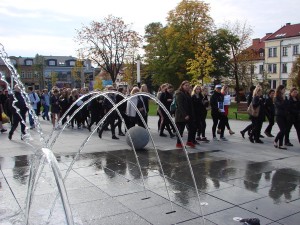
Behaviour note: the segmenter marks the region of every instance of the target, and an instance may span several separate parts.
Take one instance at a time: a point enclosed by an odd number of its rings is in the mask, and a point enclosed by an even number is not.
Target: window
[[[286,87],[287,85],[287,80],[282,80],[282,85]]]
[[[28,66],[32,66],[33,65],[33,61],[29,59],[25,60],[25,65]]]
[[[75,61],[70,61],[70,66],[75,66]]]
[[[263,65],[259,65],[259,74],[263,74]]]
[[[294,45],[293,48],[293,55],[298,55],[299,53],[299,45]]]
[[[277,65],[276,64],[272,64],[273,70],[272,72],[275,73],[277,72]]]
[[[277,71],[277,64],[268,64],[268,73],[276,73]]]
[[[275,89],[276,89],[276,80],[272,80],[272,87],[270,88]]]
[[[49,60],[48,64],[49,62],[49,66],[55,66],[56,64],[57,63],[53,60]]]
[[[27,78],[33,78],[33,75],[31,71],[28,71],[27,74]]]
[[[288,64],[284,63],[282,65],[282,73],[287,73],[287,65]]]
[[[269,57],[277,57],[277,48],[270,48],[268,49],[269,53]]]
[[[25,78],[25,72],[23,71],[21,71],[21,78]]]
[[[287,52],[287,47],[283,47],[282,50],[282,56],[287,56],[288,55]]]

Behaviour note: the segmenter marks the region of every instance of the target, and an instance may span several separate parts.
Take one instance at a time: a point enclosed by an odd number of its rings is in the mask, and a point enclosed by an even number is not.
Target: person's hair
[[[260,85],[256,86],[256,87],[253,91],[253,97],[258,96],[258,92],[262,91],[262,89]]]
[[[33,87],[32,86],[28,86],[28,90],[31,91],[33,91]]]
[[[140,90],[142,92],[148,92],[148,89],[147,85],[146,84],[142,84]],[[147,90],[143,90],[146,89],[147,89]]]
[[[130,93],[132,95],[138,92],[139,92],[139,88],[136,86],[135,88],[134,86]]]
[[[272,89],[270,89],[268,93],[268,96],[272,93],[276,91]]]
[[[283,97],[282,90],[286,87],[284,85],[280,85],[276,88],[275,95],[277,97],[283,99]]]
[[[196,89],[199,88],[200,88],[200,93],[202,90],[202,89],[200,85],[195,85],[192,91],[191,95],[195,95],[196,93]]]
[[[290,97],[293,91],[297,91],[299,90],[295,87],[291,88],[290,91],[289,95]],[[296,99],[299,100],[299,95],[298,96],[297,94]]]
[[[181,83],[178,90],[184,92],[185,92],[183,88],[184,85],[191,82],[187,81],[186,79],[185,81],[181,81],[183,82]]]

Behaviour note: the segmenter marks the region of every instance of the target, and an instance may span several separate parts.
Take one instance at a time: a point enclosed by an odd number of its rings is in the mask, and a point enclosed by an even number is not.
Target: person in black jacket
[[[126,125],[126,128],[128,125],[128,118],[126,114],[126,107],[127,103],[125,102],[118,107],[118,109]],[[117,114],[118,120],[117,124],[119,132],[119,136],[125,136],[125,135],[122,131],[122,120],[120,116],[118,115]],[[117,104],[123,100],[124,100],[124,97],[121,95],[117,95],[116,98],[116,104]],[[126,89],[122,87],[119,87],[118,90],[118,92],[122,93],[124,96],[126,93]]]
[[[262,144],[263,142],[260,138],[260,134],[263,123],[265,116],[264,100],[262,96],[262,89],[260,85],[257,85],[253,92],[252,104],[254,109],[257,109],[255,108],[259,107],[259,113],[257,117],[251,116],[250,116],[252,123],[252,131],[250,135],[249,140],[253,143],[258,143]]]
[[[249,137],[252,131],[252,124],[253,123],[249,124],[246,128],[241,131],[240,132],[243,138],[245,138],[245,133],[248,132]],[[252,101],[253,93],[253,92],[256,87],[257,86],[251,86],[250,88],[250,92],[247,98],[247,105],[249,106]]]
[[[26,134],[25,129],[26,128],[25,126],[26,114],[28,110],[24,99],[21,93],[20,89],[18,85],[15,85],[14,90],[14,95],[16,96],[10,95],[9,103],[10,101],[10,110],[12,113],[12,124],[11,129],[8,135],[8,139],[11,140],[14,132],[18,126],[19,122],[21,125],[21,131],[22,135],[25,135]],[[15,103],[13,103],[15,99],[14,100],[14,96],[16,98],[17,102]],[[19,110],[19,114],[16,109],[17,107]],[[21,135],[21,140],[23,140],[22,137]],[[22,121],[23,119],[23,123]]]
[[[109,123],[110,126],[112,135],[112,139],[119,139],[115,134],[115,128],[116,126],[115,121],[117,117],[116,111],[114,109],[107,117],[99,131],[98,136],[99,134],[99,138],[102,138],[102,134],[105,127],[106,128]],[[111,100],[114,104],[116,101],[116,97],[114,93],[108,93],[106,98],[105,98],[103,102],[104,114],[107,114],[113,107],[113,103],[112,105]],[[110,90],[114,90],[113,86],[109,85],[111,86],[107,86],[107,90],[110,91]]]
[[[168,84],[168,85],[164,92],[162,92],[159,99],[165,107],[170,114],[170,106],[173,100],[173,86],[170,84]],[[175,137],[171,130],[171,122],[165,111],[160,107],[160,110],[162,114],[164,119],[162,121],[160,132],[160,134],[158,135],[165,137],[168,135],[164,134],[164,129],[167,128],[167,130],[171,138]]]
[[[181,137],[183,136],[183,133],[186,126],[188,127],[188,136],[187,140],[186,145],[190,147],[195,148],[195,144],[194,143],[196,130],[195,127],[195,118],[192,101],[190,94],[190,85],[189,81],[183,81],[180,86],[178,90],[176,91],[175,96],[177,107],[175,113],[175,122]],[[177,148],[181,148],[183,147],[180,141],[179,137],[178,136],[176,146]]]
[[[211,110],[211,114],[213,121],[212,132],[213,136],[213,140],[218,141],[217,137],[216,136],[216,129],[218,125],[218,123],[220,123],[219,128],[220,126],[220,140],[224,141],[228,141],[227,140],[224,136],[225,124],[225,116],[224,111],[225,113],[224,106],[224,97],[221,93],[222,86],[220,85],[216,85],[215,88],[215,90],[210,100]]]
[[[275,95],[275,102],[274,100],[275,106],[275,111],[276,121],[279,127],[279,131],[280,130],[277,134],[274,141],[274,147],[277,148],[286,150],[287,148],[283,146],[283,139],[286,132],[286,128],[287,120],[286,121],[287,113],[287,102],[284,97],[285,92],[285,88],[283,85],[279,85],[276,90]],[[279,145],[278,143],[279,141]]]
[[[274,124],[275,112],[274,99],[275,91],[272,89],[271,89],[268,94],[268,97],[265,102],[266,117],[268,118],[269,123],[264,133],[269,137],[274,137],[271,132]]]
[[[197,137],[196,140],[208,142],[207,138],[205,136],[206,124],[207,108],[209,104],[209,103],[207,95],[203,95],[201,86],[200,85],[196,85],[193,89],[192,93],[192,97],[193,107],[195,112],[196,130]],[[200,137],[202,134],[202,138]]]
[[[288,112],[287,120],[287,124],[285,134],[285,145],[288,146],[292,146],[294,145],[290,142],[289,135],[290,131],[293,125],[295,127],[299,142],[300,142],[300,100],[298,94],[298,92],[296,88],[292,88],[290,91],[289,97],[287,100],[287,114]]]

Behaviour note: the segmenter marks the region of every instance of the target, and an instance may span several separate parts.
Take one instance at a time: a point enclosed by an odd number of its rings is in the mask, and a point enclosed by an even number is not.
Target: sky
[[[140,35],[144,35],[144,27],[153,22],[160,22],[165,25],[167,16],[169,11],[175,9],[178,4],[181,0],[88,0],[81,1],[67,0],[53,0],[49,1],[41,0],[0,0],[0,42],[9,56],[33,57],[37,54],[43,55],[62,56],[73,56],[78,57],[77,49],[79,48],[78,44],[74,41],[76,34],[76,29],[80,29],[84,25],[88,25],[92,21],[101,21],[109,15],[122,18],[126,24],[131,24],[131,29],[137,31]],[[252,38],[261,38],[267,33],[276,31],[287,23],[295,24],[300,23],[299,8],[299,0],[222,0],[205,0],[203,1],[210,4],[210,15],[213,19],[216,27],[221,27],[225,22],[229,22],[233,23],[237,21],[245,23],[252,28],[253,32]]]

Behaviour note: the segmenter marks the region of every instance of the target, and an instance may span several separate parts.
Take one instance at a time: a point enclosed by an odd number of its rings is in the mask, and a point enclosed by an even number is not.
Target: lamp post
[[[140,57],[138,54],[137,61],[137,84],[140,89],[141,83],[141,82],[140,78],[141,80],[140,75]]]

